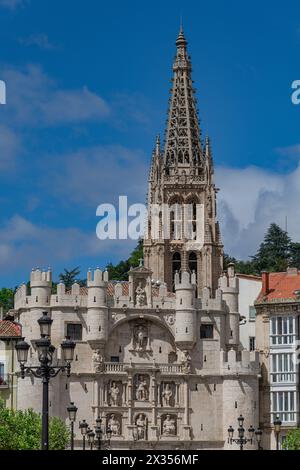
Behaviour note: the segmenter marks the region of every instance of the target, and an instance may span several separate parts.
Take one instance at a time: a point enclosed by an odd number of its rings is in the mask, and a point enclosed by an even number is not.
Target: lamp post
[[[83,450],[85,450],[86,434],[87,436],[88,427],[89,427],[87,422],[85,421],[87,420],[83,420],[83,421],[79,423],[79,428],[80,428],[83,439]]]
[[[95,433],[90,429],[89,428],[87,432],[88,440],[88,441],[90,445],[90,450],[93,450],[93,446],[95,437]]]
[[[41,338],[35,342],[38,354],[39,366],[25,366],[28,358],[28,352],[30,348],[29,344],[23,339],[17,343],[15,347],[17,354],[17,358],[20,365],[21,373],[21,378],[24,379],[27,372],[42,380],[43,387],[42,410],[42,425],[41,448],[43,450],[48,450],[49,446],[49,383],[50,379],[58,375],[60,371],[67,371],[67,377],[70,377],[71,363],[73,361],[74,355],[75,343],[68,338],[64,341],[61,344],[62,351],[65,364],[60,366],[53,366],[52,364],[55,348],[51,343],[50,339],[51,331],[51,327],[53,320],[49,317],[47,312],[43,312],[42,316],[38,321],[40,328]]]
[[[229,426],[228,431],[228,442],[231,446],[234,443],[238,444],[240,448],[240,450],[243,450],[245,444],[249,443],[253,444],[253,439],[255,434],[258,444],[260,443],[262,432],[258,429],[255,433],[255,430],[252,425],[248,428],[249,438],[245,437],[245,430],[243,426],[244,422],[244,418],[241,414],[238,419],[238,427],[237,431],[238,433],[238,437],[234,439],[234,430],[232,426]]]
[[[74,402],[71,402],[69,406],[67,408],[68,413],[71,427],[71,450],[74,450],[74,423],[76,420],[76,414],[78,409],[74,404]]]
[[[277,416],[273,423],[274,427],[274,430],[276,438],[276,449],[278,452],[279,448],[279,441],[281,429],[282,421],[281,421],[279,416]]]
[[[102,420],[99,416],[95,423],[94,430],[92,430],[84,419],[79,425],[80,430],[83,437],[83,450],[85,450],[85,441],[86,435],[90,446],[90,450],[93,450],[95,441],[96,438],[97,444],[97,450],[101,450],[105,446],[110,446],[112,431],[109,426],[105,431],[102,425]]]
[[[256,439],[258,446],[258,450],[263,450],[263,448],[261,446],[262,431],[259,427],[255,432]]]

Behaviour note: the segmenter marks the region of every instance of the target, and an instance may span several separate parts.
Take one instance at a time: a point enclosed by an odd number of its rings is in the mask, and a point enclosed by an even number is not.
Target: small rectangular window
[[[255,337],[249,337],[249,350],[251,351],[255,351]]]
[[[211,324],[202,324],[200,327],[200,338],[203,339],[213,339],[213,325]]]
[[[255,321],[256,315],[256,310],[254,306],[249,306],[249,320],[251,321]]]
[[[119,356],[111,356],[111,362],[115,363],[119,363]]]
[[[76,341],[81,341],[82,339],[82,325],[80,324],[74,323],[68,323],[67,326],[67,336],[70,337],[71,340]]]

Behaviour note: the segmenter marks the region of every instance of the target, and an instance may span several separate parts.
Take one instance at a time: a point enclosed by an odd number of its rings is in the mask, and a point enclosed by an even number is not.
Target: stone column
[[[108,406],[108,383],[107,381],[103,381],[103,400],[104,406]]]
[[[178,407],[180,406],[180,383],[176,382],[175,385],[175,406]]]
[[[128,384],[127,388],[128,396],[127,394],[128,412],[128,423],[131,424],[132,424],[132,415],[133,397],[133,391],[132,376],[129,376],[128,379]]]

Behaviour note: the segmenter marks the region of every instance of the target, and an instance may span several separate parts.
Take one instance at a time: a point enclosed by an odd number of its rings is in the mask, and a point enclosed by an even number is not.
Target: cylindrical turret
[[[196,341],[196,321],[195,298],[195,286],[194,279],[191,279],[191,275],[187,272],[183,272],[181,275],[181,281],[178,273],[176,273],[175,278],[176,306],[176,318],[175,339],[176,343],[180,349],[191,349]]]
[[[42,271],[39,269],[32,270],[30,277],[31,298],[30,303],[31,307],[29,317],[29,321],[24,323],[23,334],[29,340],[35,340],[40,338],[40,329],[39,325],[37,321],[42,315],[45,310],[50,314],[50,302],[52,283],[52,273],[49,267],[48,271]]]
[[[88,341],[96,344],[99,343],[99,346],[105,344],[108,338],[108,312],[106,296],[107,294],[108,272],[103,272],[98,268],[93,272],[88,270],[87,279],[88,294],[87,305],[87,337]]]

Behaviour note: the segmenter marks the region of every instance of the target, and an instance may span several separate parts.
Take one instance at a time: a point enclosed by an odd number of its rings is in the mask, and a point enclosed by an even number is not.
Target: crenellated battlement
[[[50,268],[49,267],[47,271],[43,271],[38,268],[31,270],[30,279],[30,286],[33,287],[51,287],[52,285],[52,272]]]
[[[202,296],[199,300],[199,309],[205,310],[220,311],[224,311],[224,307],[225,303],[223,299],[223,293],[221,289],[217,289],[215,293],[215,297],[211,297],[211,292],[209,288],[205,287],[202,291]]]
[[[107,271],[103,271],[98,268],[95,271],[89,270],[87,274],[87,286],[90,287],[106,287],[107,284],[109,279]]]
[[[256,351],[247,351],[249,350],[237,351],[232,349],[227,352],[222,350],[220,352],[221,370],[222,374],[241,374],[245,375],[250,374],[259,374],[260,367],[259,362],[259,353]]]
[[[182,289],[195,289],[196,285],[196,275],[194,271],[191,275],[189,272],[185,271],[180,274],[179,272],[176,272],[174,282],[175,280],[175,290]]]

